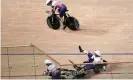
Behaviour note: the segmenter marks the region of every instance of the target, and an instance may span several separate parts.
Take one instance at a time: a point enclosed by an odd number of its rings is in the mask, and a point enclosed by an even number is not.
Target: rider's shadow
[[[66,28],[64,31],[68,33],[76,34],[77,36],[77,34],[84,35],[90,35],[93,36],[91,35],[98,36],[103,35],[108,33],[108,31],[103,29],[80,29],[76,31],[73,31]]]
[[[109,64],[107,68],[107,71],[105,72],[112,72],[119,69],[120,67],[120,65],[116,64]]]
[[[112,72],[120,68],[119,66],[121,65],[113,64],[111,64],[107,66],[107,70],[104,72],[105,74],[108,73],[114,73]],[[93,77],[101,74],[102,73],[97,74],[90,70],[89,72],[88,70],[88,75],[85,76],[84,79],[92,78]]]
[[[103,35],[108,33],[108,31],[103,29],[80,29],[79,32],[80,30],[80,34],[84,34],[97,36]]]

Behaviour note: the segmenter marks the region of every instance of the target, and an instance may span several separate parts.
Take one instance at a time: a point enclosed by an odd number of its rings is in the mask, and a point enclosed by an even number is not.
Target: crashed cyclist
[[[80,53],[81,52],[82,52],[88,55],[88,60],[83,63],[99,63],[106,62],[106,61],[102,59],[100,51],[98,50],[93,51],[92,53],[86,50],[82,50],[81,46],[79,46]],[[86,70],[95,69],[96,65],[94,64],[88,64],[82,67],[84,68],[82,69]],[[105,63],[103,66],[103,70],[105,71],[106,70]]]
[[[60,70],[58,70],[57,66],[54,64],[49,60],[45,60],[44,63],[47,67],[47,69],[43,74],[43,75],[47,75],[52,77],[52,79],[60,79],[61,78],[60,73],[61,75]]]

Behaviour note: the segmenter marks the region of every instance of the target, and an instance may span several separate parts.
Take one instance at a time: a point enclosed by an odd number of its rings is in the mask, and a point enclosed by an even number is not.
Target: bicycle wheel
[[[56,30],[60,28],[60,22],[57,16],[53,15],[52,15],[48,17],[47,18],[47,25],[51,28],[55,30]]]
[[[68,28],[75,31],[75,30],[79,30],[79,23],[77,19],[73,17],[67,17],[65,21],[66,26],[68,26]]]

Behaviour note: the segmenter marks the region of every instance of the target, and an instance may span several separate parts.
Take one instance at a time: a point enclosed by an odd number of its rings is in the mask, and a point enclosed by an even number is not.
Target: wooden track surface
[[[59,52],[63,54],[63,53],[72,52],[79,52],[78,49],[78,45],[82,45],[84,49],[91,50],[91,51],[97,49],[104,53],[133,53],[133,0],[77,0],[79,1],[71,0],[63,0],[63,2],[67,5],[69,10],[69,14],[75,17],[79,20],[81,30],[73,32],[68,29],[64,30],[60,29],[61,30],[52,30],[47,26],[46,21],[48,14],[45,13],[45,11],[51,9],[45,5],[45,0],[3,0],[1,1],[2,5],[2,9],[1,7],[2,13],[2,25],[1,29],[2,35],[1,34],[2,40],[2,46],[7,46],[26,45],[32,43],[36,45],[38,47],[46,52],[50,53],[51,52],[57,53]],[[87,58],[88,57],[84,56],[81,57],[77,55],[78,56],[51,56],[59,62],[63,64],[64,63],[68,63],[67,59],[70,58],[74,61],[81,62]],[[120,57],[104,56],[108,61],[115,60],[133,61],[133,58],[130,56],[121,58],[121,55]],[[44,58],[41,58],[42,61],[43,62]],[[26,58],[25,63],[28,62]],[[15,56],[13,59],[16,60]],[[38,63],[42,65],[43,63]],[[30,60],[29,58],[28,61]],[[16,65],[18,64],[17,62]]]

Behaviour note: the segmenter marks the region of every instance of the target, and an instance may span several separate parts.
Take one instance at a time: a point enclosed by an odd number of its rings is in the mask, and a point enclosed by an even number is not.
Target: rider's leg
[[[61,74],[59,70],[58,70],[54,72],[52,76],[52,79],[61,79],[61,75],[60,77]]]
[[[63,18],[62,9],[63,8],[58,9],[60,20],[61,18],[61,22],[63,22]]]
[[[67,11],[67,8],[63,3],[61,7],[58,11],[59,11],[60,18],[63,23],[64,26],[64,20],[65,20],[63,16],[64,16],[66,11]],[[65,25],[63,29],[65,29],[66,26]]]
[[[58,10],[59,12],[60,17],[63,17],[66,11],[67,11],[67,7],[63,4],[62,4],[60,9]]]
[[[83,65],[84,70],[87,70],[94,69],[95,66],[92,64],[88,64],[84,66]]]

